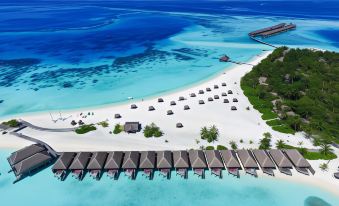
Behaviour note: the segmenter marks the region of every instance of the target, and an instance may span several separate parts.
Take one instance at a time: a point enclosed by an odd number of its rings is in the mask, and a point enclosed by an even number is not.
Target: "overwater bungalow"
[[[156,164],[156,153],[153,151],[141,151],[140,154],[140,160],[139,169],[141,169],[144,171],[144,175],[150,179],[154,178],[153,177],[153,172],[155,168]]]
[[[173,115],[174,114],[172,110],[168,110],[167,113],[167,115]]]
[[[196,97],[196,94],[195,93],[191,93],[190,96],[191,97]]]
[[[181,101],[185,100],[186,99],[182,96],[180,96],[178,100]]]
[[[160,103],[164,102],[163,98],[158,98],[158,102]]]
[[[122,165],[123,157],[124,153],[120,151],[117,151],[113,152],[109,152],[108,155],[104,168],[107,172],[107,175],[112,178],[117,179],[119,174],[119,171]]]
[[[184,108],[184,110],[189,110],[190,109],[189,105],[185,105]]]
[[[314,176],[315,171],[314,170],[307,160],[300,154],[298,150],[294,149],[285,149],[287,150],[283,150],[286,155],[291,161],[298,172],[303,173],[301,174],[309,175],[308,169]]]
[[[222,161],[222,158],[218,150],[206,150],[204,151],[207,162],[212,174],[213,174],[220,177],[218,178],[222,178],[222,170],[224,167],[224,165]]]
[[[154,111],[156,109],[152,106],[149,106],[148,111]]]
[[[214,89],[218,89],[220,87],[218,85],[214,85]]]
[[[50,154],[46,151],[42,151],[34,154],[17,163],[13,165],[12,164],[12,169],[17,179],[13,182],[15,183],[25,177],[33,174],[39,170],[41,168],[45,167],[45,166],[50,164],[53,160],[53,159]]]
[[[39,152],[46,150],[46,148],[42,145],[38,144],[34,144],[29,146],[28,146],[21,149],[12,153],[11,154],[7,159],[10,165],[12,165],[16,164],[21,161]]]
[[[203,100],[199,100],[199,104],[204,104],[204,101]]]
[[[213,99],[214,98],[210,97],[209,96],[208,101],[213,101]]]
[[[122,167],[125,171],[125,175],[132,179],[135,179],[136,175],[136,172],[138,168],[139,163],[140,153],[136,151],[126,151],[128,152],[124,152],[124,157]]]
[[[132,104],[130,108],[133,109],[137,109],[137,108],[136,104]]]
[[[107,152],[94,152],[92,156],[87,167],[87,169],[92,177],[97,180],[101,180],[100,179],[102,175],[102,172],[104,168],[105,164],[108,154]]]
[[[203,90],[199,90],[198,94],[199,93],[200,94],[204,94],[204,91]]]
[[[214,99],[219,99],[219,95],[214,95]]]
[[[140,131],[141,130],[141,126],[139,122],[126,122],[124,125],[124,131],[127,133],[135,133]]]
[[[233,94],[232,90],[228,90],[228,94]]]
[[[279,171],[284,174],[288,175],[292,175],[291,169],[293,168],[293,165],[288,158],[284,155],[282,151],[277,149],[270,149],[272,150],[268,150],[268,154],[270,155],[277,166]]]
[[[165,177],[170,178],[170,172],[173,166],[172,152],[170,151],[158,151],[156,152],[157,156],[157,166],[156,166],[159,170],[161,175],[163,175]]]
[[[207,87],[206,90],[208,92],[212,91],[211,90],[211,88]]]
[[[229,173],[239,178],[240,177],[239,170],[241,170],[242,169],[238,159],[234,150],[220,150],[220,153],[227,169]]]
[[[183,124],[181,123],[177,123],[176,126],[176,128],[182,128],[183,126]]]
[[[80,181],[82,180],[85,175],[87,166],[91,157],[92,153],[90,152],[78,152],[69,168],[71,171],[73,176]]]
[[[68,174],[68,171],[69,167],[71,164],[77,153],[73,152],[63,152],[59,157],[55,164],[54,164],[52,168],[52,172],[55,174],[53,175],[62,181],[64,181],[65,180]]]
[[[176,168],[177,174],[178,174],[182,177],[187,178],[187,171],[189,168],[190,167],[188,155],[187,151],[173,151],[173,156],[174,168]]]
[[[229,100],[228,99],[224,99],[223,103],[224,102],[225,103],[229,103]]]
[[[226,85],[226,83],[224,82],[221,84],[224,88]]]
[[[222,92],[221,96],[227,96],[227,93],[226,92]]]
[[[252,150],[252,152],[255,158],[259,164],[261,168],[261,170],[265,173],[269,175],[274,176],[274,171],[272,170],[276,169],[274,162],[271,159],[265,150],[261,150],[255,149],[256,150]]]
[[[237,153],[246,173],[250,174],[256,177],[257,177],[257,172],[255,171],[259,169],[259,168],[251,152],[247,150],[243,149],[241,150],[237,150]]]
[[[194,173],[203,178],[205,177],[204,171],[208,168],[204,153],[202,150],[189,150],[188,152],[189,156],[189,160],[191,164],[192,170],[193,168]]]

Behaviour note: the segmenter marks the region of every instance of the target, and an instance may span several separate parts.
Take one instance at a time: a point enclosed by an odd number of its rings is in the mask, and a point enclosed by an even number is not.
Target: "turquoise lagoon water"
[[[160,205],[164,206],[171,205],[223,205],[242,206],[246,205],[257,206],[334,206],[339,205],[339,197],[331,194],[326,191],[308,185],[298,184],[273,178],[264,177],[254,178],[247,175],[242,175],[240,179],[227,175],[225,170],[223,180],[210,175],[207,170],[206,179],[201,179],[189,172],[189,178],[185,180],[177,176],[172,171],[172,178],[169,180],[163,178],[156,173],[153,180],[150,181],[139,173],[135,181],[130,180],[121,173],[119,180],[112,180],[104,175],[100,181],[93,180],[87,173],[82,183],[69,176],[63,183],[54,178],[50,168],[46,169],[32,177],[29,177],[13,185],[14,175],[6,173],[9,169],[8,164],[1,164],[0,167],[0,195],[2,205],[20,206],[23,205],[49,205],[53,206],[72,205],[72,206],[83,205],[103,206],[108,205],[124,205],[128,206],[139,205],[151,206],[152,205]],[[11,153],[2,151],[0,154],[0,162],[6,163],[6,157]],[[315,204],[320,199],[323,204]]]
[[[228,63],[219,63],[218,58],[225,53],[237,61],[247,61],[263,51],[272,48],[255,43],[248,38],[247,33],[253,30],[281,22],[295,22],[298,26],[297,30],[267,39],[272,44],[296,47],[315,47],[338,51],[338,35],[339,28],[337,10],[339,5],[330,2],[325,6],[314,3],[307,5],[291,2],[288,6],[281,2],[262,3],[254,2],[244,4],[240,2],[200,2],[193,6],[187,2],[155,2],[151,4],[142,1],[131,4],[124,2],[50,2],[14,3],[10,1],[0,1],[0,117],[8,116],[31,112],[89,107],[124,102],[128,97],[143,98],[175,90],[204,80],[230,67]],[[271,13],[272,9],[278,10],[276,14]],[[317,8],[318,13],[311,12]]]

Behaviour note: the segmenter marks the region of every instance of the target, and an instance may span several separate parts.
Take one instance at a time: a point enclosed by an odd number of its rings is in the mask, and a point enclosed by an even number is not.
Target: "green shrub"
[[[119,124],[116,124],[113,131],[114,134],[118,134],[122,132],[123,130],[123,126]]]
[[[217,150],[227,150],[227,147],[226,147],[222,145],[217,145]]]
[[[158,126],[155,125],[157,124],[151,123],[150,125],[146,125],[143,132],[145,137],[147,138],[154,137],[160,137],[164,134],[163,133]]]
[[[102,127],[106,128],[110,125],[109,124],[107,121],[103,121],[98,123],[97,124],[97,125],[101,125]]]
[[[213,142],[218,140],[219,132],[219,131],[215,125],[212,126],[208,128],[206,127],[201,128],[200,133],[201,139],[207,140],[208,143]]]
[[[88,125],[83,125],[76,129],[75,132],[78,134],[84,134],[89,132],[92,131],[96,130],[96,127],[92,124]]]
[[[208,146],[204,149],[209,150],[214,150],[214,146]]]
[[[16,119],[13,119],[6,122],[4,122],[1,124],[11,127],[18,127],[20,125],[20,121],[19,123]]]
[[[273,126],[272,129],[279,132],[287,134],[295,134],[295,131],[290,127],[286,125],[281,125],[279,126]]]

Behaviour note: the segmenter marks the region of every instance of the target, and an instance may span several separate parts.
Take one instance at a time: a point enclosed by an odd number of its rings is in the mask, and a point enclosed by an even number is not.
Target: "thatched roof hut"
[[[124,153],[120,151],[116,151],[112,152],[109,152],[104,169],[110,170],[113,169],[120,169],[122,164],[123,158]]]
[[[132,104],[130,108],[132,109],[136,109],[137,108],[136,104]]]
[[[238,102],[237,98],[233,98],[233,102]]]
[[[192,168],[200,168],[202,169],[207,168],[207,163],[204,154],[205,153],[201,150],[190,150],[188,151],[189,155],[189,159],[191,163]]]
[[[211,88],[207,87],[206,90],[208,92],[212,91],[211,90]]]
[[[189,105],[185,105],[184,108],[184,110],[189,110],[190,109]]]
[[[183,126],[183,124],[181,123],[177,123],[176,126],[178,128],[182,128]]]
[[[167,113],[167,115],[173,115],[174,114],[172,110],[168,110]]]
[[[148,111],[154,111],[156,109],[152,106],[149,106]]]
[[[141,127],[140,123],[138,122],[126,122],[124,125],[124,131],[128,133],[135,133],[140,131]]]
[[[199,94],[204,94],[204,91],[203,90],[199,90]]]
[[[189,160],[187,151],[173,151],[173,155],[174,167],[178,169],[179,168],[189,168],[190,164],[189,166]]]
[[[219,88],[218,85],[214,85],[214,89],[218,89]]]
[[[199,104],[204,104],[204,101],[203,100],[199,100]]]
[[[140,155],[140,153],[136,151],[128,151],[124,153],[124,157],[122,167],[124,169],[137,169],[138,167]]]
[[[233,111],[237,110],[236,106],[231,106],[231,110]]]
[[[209,96],[208,101],[213,101],[213,99],[214,98],[210,97]]]
[[[153,151],[141,151],[140,154],[140,161],[139,168],[142,169],[154,169],[156,165],[156,153]]]
[[[158,98],[158,102],[160,103],[164,102],[163,98]]]
[[[223,103],[224,102],[225,103],[229,103],[229,100],[228,99],[224,99]]]
[[[227,94],[228,93],[224,92],[220,95],[223,96],[227,96]]]
[[[224,81],[222,84],[223,87],[227,85],[226,84]]]
[[[228,94],[233,94],[232,90],[228,90]]]
[[[159,151],[155,152],[157,153],[157,168],[160,169],[171,169],[173,164],[172,153],[171,151]]]
[[[196,94],[195,93],[191,93],[190,96],[191,97],[196,97]]]
[[[179,101],[182,101],[186,99],[182,96],[180,96],[179,99]]]
[[[219,95],[214,95],[214,99],[219,99]]]
[[[175,101],[171,101],[170,104],[172,106],[176,105],[176,102]]]

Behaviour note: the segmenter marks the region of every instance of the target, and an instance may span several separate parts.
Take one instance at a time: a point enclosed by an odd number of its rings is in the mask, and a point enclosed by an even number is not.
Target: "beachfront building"
[[[206,150],[204,151],[207,162],[212,174],[213,174],[219,177],[220,178],[222,178],[222,170],[224,167],[224,165],[222,161],[222,158],[218,150]]]
[[[127,133],[135,133],[140,131],[141,129],[141,124],[138,122],[126,122],[124,125],[124,131]]]
[[[220,150],[220,153],[224,163],[225,163],[225,167],[227,168],[229,174],[231,174],[239,178],[240,177],[239,170],[241,170],[242,169],[238,159],[234,150]]]
[[[71,175],[80,181],[83,179],[86,173],[86,169],[90,159],[92,155],[92,153],[88,152],[78,152],[69,168],[73,174]]]
[[[101,180],[100,179],[102,175],[102,172],[105,165],[105,164],[108,154],[107,152],[94,152],[92,156],[87,167],[87,169],[92,177],[97,180]]]
[[[182,177],[187,178],[187,171],[189,168],[190,167],[188,155],[187,151],[173,151],[173,156],[174,168],[176,168],[177,174],[178,174]]]
[[[77,153],[73,152],[63,152],[55,163],[52,168],[52,172],[55,174],[53,175],[62,181],[65,180],[68,174],[68,170],[75,157]]]
[[[120,151],[115,151],[113,152],[109,152],[108,155],[104,168],[105,171],[107,171],[107,175],[111,178],[117,179],[119,175],[119,171],[122,165],[123,157],[124,153]]]
[[[274,162],[270,158],[265,150],[261,150],[255,149],[257,150],[252,150],[252,152],[255,158],[259,164],[261,168],[261,170],[265,173],[269,175],[274,176],[274,171],[272,170],[276,169]]]
[[[290,159],[297,171],[303,174],[308,175],[309,175],[308,170],[314,175],[315,171],[314,170],[307,160],[295,149],[287,149],[283,151],[289,159]]]
[[[259,169],[259,168],[252,154],[249,150],[241,149],[243,150],[237,150],[237,153],[245,171],[245,172],[254,176],[257,177],[257,172],[255,171]]]
[[[156,152],[157,156],[157,168],[159,169],[160,173],[161,174],[165,177],[170,178],[170,174],[173,166],[172,152],[170,151],[158,151]]]
[[[284,174],[288,175],[292,175],[291,168],[292,170],[293,166],[289,159],[285,156],[281,150],[275,149],[270,149],[272,150],[268,150],[268,154],[270,155],[277,166],[279,171]]]
[[[122,167],[125,171],[125,175],[132,179],[135,179],[136,175],[136,172],[138,168],[139,163],[140,153],[136,151],[129,151],[124,153],[124,157]]]
[[[205,176],[204,172],[207,167],[207,163],[205,158],[204,153],[202,150],[189,150],[188,152],[189,156],[189,160],[191,164],[191,166],[194,172],[194,174],[196,174],[201,177],[204,178]]]
[[[156,163],[156,153],[153,151],[141,151],[140,154],[140,160],[139,169],[141,169],[144,171],[144,175],[150,179],[154,178],[153,177],[153,170],[155,169]]]

